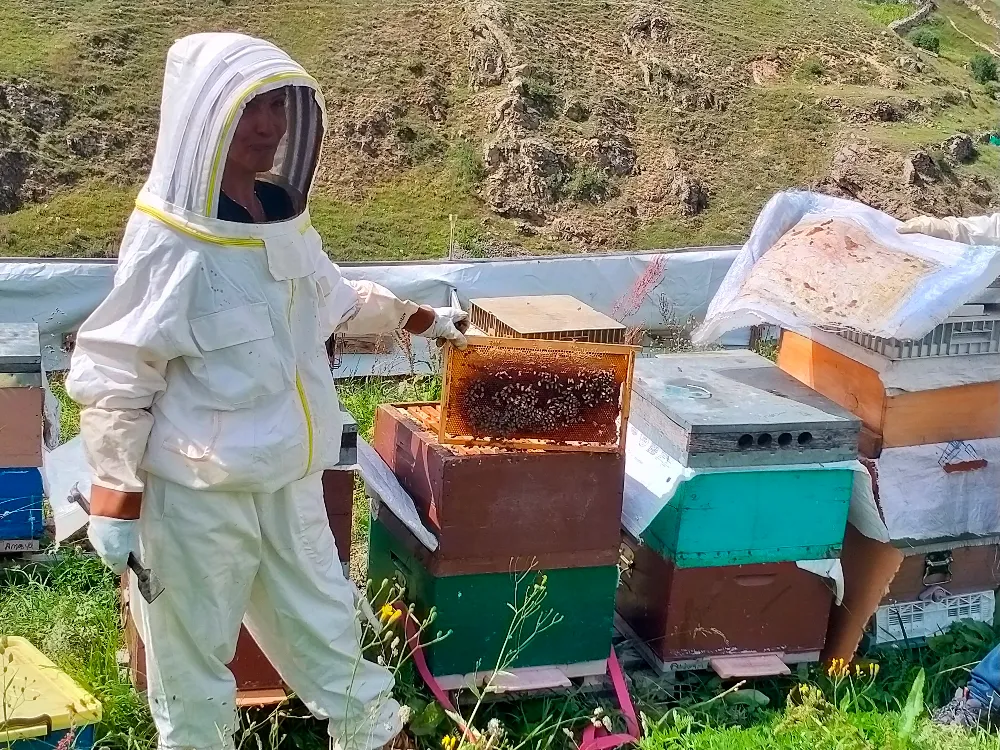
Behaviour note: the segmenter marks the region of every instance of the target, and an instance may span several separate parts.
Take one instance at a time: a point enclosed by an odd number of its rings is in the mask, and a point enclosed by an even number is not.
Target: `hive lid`
[[[511,297],[479,298],[470,300],[470,313],[473,325],[487,335],[532,338],[545,338],[562,339],[566,337],[598,343],[623,343],[626,326],[569,295],[536,295]]]
[[[30,372],[41,371],[41,350],[37,325],[33,323],[23,324],[1,323],[0,328],[0,372]]]
[[[770,361],[752,352],[742,350],[664,355],[636,360],[633,385],[633,413],[640,408],[640,401],[650,405],[690,433],[720,433],[743,429],[750,431],[760,428],[793,430],[819,424],[860,425],[858,418],[781,370]]]
[[[46,736],[51,731],[65,730],[99,722],[102,718],[102,705],[25,639],[11,636],[0,638],[0,657],[6,670],[3,713],[7,725],[13,727],[5,731],[0,728],[0,744],[12,743],[21,740]],[[37,724],[29,721],[37,718]]]

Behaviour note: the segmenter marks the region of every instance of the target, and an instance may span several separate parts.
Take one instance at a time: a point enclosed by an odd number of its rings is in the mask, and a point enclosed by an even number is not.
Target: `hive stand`
[[[639,359],[635,366],[630,424],[682,465],[694,468],[709,468],[795,464],[851,460],[857,455],[860,420],[845,409],[807,387],[764,358],[746,350],[674,354]]]

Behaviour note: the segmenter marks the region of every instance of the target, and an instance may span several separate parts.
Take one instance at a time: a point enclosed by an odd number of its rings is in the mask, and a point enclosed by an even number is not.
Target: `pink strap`
[[[598,728],[591,724],[585,728],[579,750],[609,750],[638,741],[640,736],[639,722],[629,694],[622,668],[612,647],[607,665],[618,703],[626,723],[627,732],[623,734],[609,734],[603,728]],[[401,614],[405,624],[405,633],[417,670],[434,697],[444,709],[451,714],[468,741],[475,742],[476,738],[461,718],[445,692],[430,671],[425,658],[416,621],[408,615],[408,611],[396,602],[395,607]]]

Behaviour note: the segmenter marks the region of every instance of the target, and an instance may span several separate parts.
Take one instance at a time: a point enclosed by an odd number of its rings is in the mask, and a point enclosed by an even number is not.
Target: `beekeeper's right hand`
[[[924,216],[915,218],[903,223],[897,230],[901,234],[923,234],[937,238],[959,242],[965,244],[1000,244],[1000,214],[965,218],[954,217],[938,218]]]
[[[138,517],[141,506],[141,493],[136,493],[113,490],[94,484],[91,490],[91,513],[88,530],[88,538],[95,551],[107,567],[118,576],[126,571],[129,554],[137,550],[139,537]]]

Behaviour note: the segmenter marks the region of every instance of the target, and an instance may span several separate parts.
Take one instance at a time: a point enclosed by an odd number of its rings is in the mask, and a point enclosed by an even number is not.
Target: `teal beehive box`
[[[753,564],[836,558],[841,551],[856,471],[853,462],[716,469],[694,469],[683,466],[630,425],[628,434],[623,525],[632,535],[681,568]]]

